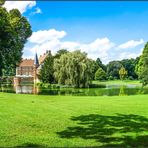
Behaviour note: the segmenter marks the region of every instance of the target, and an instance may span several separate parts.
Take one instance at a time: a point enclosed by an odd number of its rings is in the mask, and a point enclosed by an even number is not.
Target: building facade
[[[21,84],[30,83],[35,83],[39,82],[39,77],[38,79],[39,72],[41,68],[41,67],[43,64],[49,53],[49,51],[48,51],[43,55],[41,55],[38,59],[38,55],[36,53],[35,56],[34,60],[32,59],[23,59],[19,65],[16,69],[16,75],[14,79],[14,85],[16,86]]]

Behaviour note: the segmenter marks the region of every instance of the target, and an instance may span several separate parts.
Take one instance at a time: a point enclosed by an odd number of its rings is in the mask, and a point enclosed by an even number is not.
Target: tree
[[[140,80],[142,81],[143,86],[147,85],[148,83],[148,42],[147,42],[144,48],[142,55],[141,54],[140,59],[136,67],[136,71]]]
[[[0,6],[2,6],[5,2],[5,0],[0,0]]]
[[[106,71],[106,67],[102,62],[100,59],[101,58],[97,58],[96,62],[98,66],[99,67],[100,67],[105,71]]]
[[[60,58],[61,55],[68,53],[69,52],[65,49],[60,49],[62,50],[58,50],[54,57],[55,58]]]
[[[124,80],[126,77],[128,73],[124,67],[121,67],[120,71],[119,69],[119,75],[121,80]]]
[[[119,79],[120,78],[119,75],[119,71],[123,65],[118,61],[111,61],[111,63],[110,61],[108,65],[107,63],[107,73],[108,77],[112,77],[114,79]]]
[[[130,79],[137,79],[138,77],[138,76],[135,71],[136,64],[138,63],[139,57],[135,58],[137,59],[130,58],[132,59],[124,59],[119,62],[123,65],[123,66],[128,72],[127,77]]]
[[[92,70],[91,68],[92,64],[92,60],[91,60],[87,58],[87,55],[84,51],[83,53],[78,50],[77,51],[71,52],[69,52],[65,54],[61,55],[62,56],[58,59],[55,59],[54,61],[55,77],[59,84],[68,85],[73,86],[78,88],[81,87],[88,87],[91,82],[92,74]]]
[[[54,72],[53,65],[54,61],[54,57],[50,54],[52,53],[50,51],[49,53],[43,64],[42,63],[41,68],[39,74],[39,78],[42,82],[47,83],[53,83],[54,81],[54,74],[53,76]]]
[[[100,67],[96,72],[95,75],[95,80],[106,80],[107,76],[105,71]]]
[[[95,80],[95,74],[99,67],[99,66],[95,60],[92,60],[92,80]]]
[[[14,9],[9,12],[4,8],[0,6],[0,76],[2,76],[2,71],[4,71],[8,69],[9,68],[15,69],[16,65],[18,65],[21,60],[23,47],[26,42],[28,37],[30,37],[32,33],[30,24],[29,23],[25,17],[23,17],[19,11],[20,10]]]

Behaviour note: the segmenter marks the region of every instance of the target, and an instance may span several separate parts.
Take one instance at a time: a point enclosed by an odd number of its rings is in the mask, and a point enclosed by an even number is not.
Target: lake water
[[[87,88],[83,89],[69,88],[64,88],[54,89],[38,87],[34,87],[33,85],[26,85],[16,86],[15,88],[12,86],[1,85],[0,88],[0,92],[5,92],[21,94],[30,94],[47,95],[64,95],[81,96],[116,96],[133,95],[144,94],[148,94],[148,88],[143,88],[139,86],[135,85],[106,85],[106,87],[104,88]]]

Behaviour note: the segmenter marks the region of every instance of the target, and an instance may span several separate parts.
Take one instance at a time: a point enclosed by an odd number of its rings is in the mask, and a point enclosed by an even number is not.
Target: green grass
[[[125,81],[117,80],[109,80],[107,81],[93,81],[94,84],[99,84],[112,85],[126,85],[130,84],[135,85],[142,85],[139,80],[123,80]]]
[[[148,147],[148,95],[126,96],[121,97],[121,96],[110,97],[104,96],[100,97],[56,96],[19,95],[15,94],[0,93],[0,147],[18,147],[16,146],[24,147],[34,146],[47,147],[88,147],[92,146],[109,147]]]

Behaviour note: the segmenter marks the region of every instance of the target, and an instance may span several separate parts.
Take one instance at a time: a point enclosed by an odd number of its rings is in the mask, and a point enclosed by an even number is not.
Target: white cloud
[[[131,40],[118,46],[118,49],[125,49],[134,48],[144,43],[144,41],[145,40],[141,39],[138,41]]]
[[[142,54],[143,48],[142,48],[137,52],[133,53],[129,52],[122,52],[118,55],[117,59],[119,60],[126,59],[136,58]]]
[[[29,38],[29,42],[35,44],[30,50],[33,55],[37,49],[38,55],[45,53],[47,49],[48,50],[51,50],[54,55],[59,49],[66,49],[70,51],[72,51],[80,49],[82,51],[86,51],[84,52],[88,53],[88,57],[95,59],[99,57],[104,61],[109,57],[108,52],[111,48],[115,46],[115,44],[111,42],[108,38],[98,38],[95,40],[89,43],[84,43],[69,41],[61,41],[60,39],[64,38],[66,36],[66,32],[64,31],[58,31],[54,29],[49,29],[51,30],[40,30],[36,32],[33,32],[32,36]]]
[[[106,38],[98,38],[94,41],[88,44],[82,44],[80,47],[82,50],[87,52],[89,57],[95,59],[99,57],[104,61],[108,58],[109,55],[108,54],[109,50],[113,48],[115,45],[115,43],[111,42],[108,38],[104,37]]]
[[[9,11],[16,8],[17,9],[22,13],[26,12],[26,10],[35,6],[36,5],[36,1],[6,1],[4,5],[5,8]]]
[[[41,14],[42,14],[42,12],[40,8],[38,7],[36,7],[34,12],[31,12],[30,15]]]
[[[58,31],[54,29],[50,29],[48,30],[40,30],[36,32],[33,32],[32,36],[28,39],[30,42],[39,44],[44,43],[48,41],[49,41],[62,38],[66,35],[66,32],[64,31]]]
[[[63,39],[66,35],[67,33],[64,31],[59,31],[54,29],[50,29],[48,30],[40,30],[36,32],[33,32],[32,36],[29,39],[29,43],[30,43],[34,46],[30,46],[31,48],[26,49],[27,52],[34,56],[34,54],[37,50],[38,55],[41,55],[47,51],[45,50],[51,50],[52,54],[54,54],[60,49],[66,49],[70,51],[78,50],[79,49],[82,51],[87,53],[89,58],[96,59],[99,57],[103,62],[103,63],[107,64],[109,61],[114,60],[119,60],[131,58],[135,58],[141,54],[143,48],[138,50],[136,48],[134,52],[126,51],[128,52],[122,51],[118,52],[120,51],[113,50],[118,46],[107,38],[107,37],[102,38],[98,38],[93,41],[89,43],[78,42],[72,41],[64,41],[60,40]],[[142,39],[139,41],[133,41],[136,42],[132,47],[137,45],[137,44],[141,45],[143,41]]]
[[[126,59],[135,58],[139,56],[139,53],[134,53],[126,52],[122,52],[122,54],[121,52],[117,58],[119,60]]]

